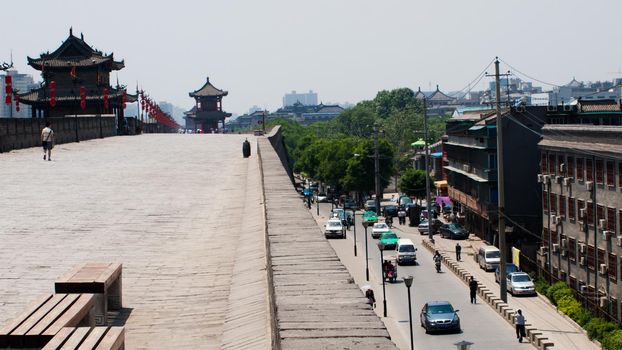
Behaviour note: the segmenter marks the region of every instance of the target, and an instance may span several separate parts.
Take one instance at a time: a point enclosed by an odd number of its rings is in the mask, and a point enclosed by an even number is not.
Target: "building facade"
[[[7,71],[5,75],[0,75],[0,100],[2,103],[0,106],[0,117],[29,118],[32,116],[31,107],[20,103],[20,109],[18,112],[14,97],[11,104],[4,103],[6,95],[6,75],[12,76],[12,87],[18,94],[29,91],[38,87],[40,85],[35,83],[32,76],[27,74],[21,74],[16,70],[11,69]]]
[[[185,113],[186,129],[199,130],[204,133],[213,132],[220,132],[224,129],[225,123],[225,119],[231,116],[231,114],[223,111],[222,106],[222,98],[228,95],[227,91],[221,90],[212,85],[208,77],[205,84],[199,89],[189,93],[189,96],[195,99],[195,106],[189,111]]]
[[[288,94],[285,94],[283,98],[283,107],[293,106],[294,104],[299,103],[306,106],[318,105],[318,95],[311,90],[307,93],[297,93],[295,90]]]

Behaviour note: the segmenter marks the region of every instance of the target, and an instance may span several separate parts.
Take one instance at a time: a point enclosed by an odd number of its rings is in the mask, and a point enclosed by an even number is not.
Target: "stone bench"
[[[91,293],[96,295],[95,318],[96,325],[107,325],[107,314],[108,310],[118,310],[122,308],[122,265],[118,263],[86,263],[76,267],[59,278],[55,283],[55,293]]]
[[[58,332],[55,337],[50,340],[42,350],[107,350],[124,350],[125,344],[125,332],[124,327],[69,327],[65,327]]]
[[[94,326],[94,316],[95,294],[49,294],[41,297],[29,305],[25,311],[0,329],[0,348],[8,347],[15,348],[35,348],[42,347],[56,335],[63,327],[88,326]]]

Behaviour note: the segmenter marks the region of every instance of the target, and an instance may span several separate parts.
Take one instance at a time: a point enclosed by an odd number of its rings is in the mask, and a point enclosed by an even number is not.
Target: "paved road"
[[[40,148],[27,149],[0,154],[0,248],[0,325],[11,318],[40,294],[53,292],[53,280],[75,265],[87,261],[118,261],[123,263],[123,296],[125,309],[116,321],[126,319],[127,348],[209,349],[218,348],[269,348],[265,341],[268,330],[266,296],[261,294],[266,288],[264,262],[262,233],[261,188],[257,158],[243,159],[240,154],[243,135],[141,135],[59,145],[54,149],[52,162],[43,161]],[[253,323],[254,316],[259,338],[243,333],[244,324]],[[243,313],[235,302],[243,302]],[[257,291],[248,297],[249,287]]]
[[[419,266],[398,266],[398,277],[413,275],[412,302],[414,340],[416,349],[449,349],[456,348],[453,344],[462,340],[467,340],[474,343],[473,349],[534,349],[529,343],[520,344],[516,339],[513,327],[487,305],[483,303],[470,304],[467,286],[445,268],[441,274],[436,273],[432,260],[432,255],[424,248],[419,246],[418,254]],[[331,244],[359,285],[372,284],[378,304],[376,311],[382,317],[382,289],[380,273],[380,253],[376,245],[377,240],[371,238],[371,230],[368,230],[368,244],[369,252],[370,282],[365,282],[365,248],[364,231],[357,216],[357,257],[353,256],[354,247],[353,230],[349,231],[346,240],[332,239]],[[432,300],[448,300],[459,310],[463,332],[458,334],[425,334],[419,323],[419,312],[425,302]],[[406,349],[410,348],[407,295],[405,286],[400,282],[386,285],[388,318],[383,318],[393,339],[400,348]],[[330,209],[330,204],[322,203],[318,223],[323,224]],[[417,243],[420,239],[419,234],[401,232],[397,234],[404,238],[410,238]],[[316,208],[312,207],[312,213],[316,215]]]

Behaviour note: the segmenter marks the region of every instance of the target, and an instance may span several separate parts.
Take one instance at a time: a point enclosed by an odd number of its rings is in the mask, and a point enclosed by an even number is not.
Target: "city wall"
[[[53,124],[51,126],[54,131],[54,140],[56,144],[61,144],[71,142],[114,136],[116,135],[116,124],[115,117],[111,115],[112,116],[65,118],[51,118],[47,119]],[[40,132],[45,126],[45,119],[23,118],[0,118],[0,152],[5,152],[17,149],[41,146]]]
[[[290,161],[285,145],[283,141],[283,137],[280,125],[277,125],[266,135],[272,146],[274,150],[278,156],[287,174],[292,182],[293,184],[293,170],[290,165]]]

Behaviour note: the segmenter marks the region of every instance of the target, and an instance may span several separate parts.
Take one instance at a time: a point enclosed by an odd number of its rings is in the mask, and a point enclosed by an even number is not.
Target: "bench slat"
[[[64,294],[55,294],[33,314],[17,328],[10,334],[13,336],[18,336],[27,334],[30,330],[38,324],[40,320],[46,316],[50,311],[54,309],[56,305],[62,302],[66,295]]]
[[[77,326],[81,320],[87,316],[93,307],[95,302],[95,296],[92,294],[80,294],[78,299],[65,313],[43,332],[43,335],[50,336],[54,336],[61,328],[69,326]]]
[[[48,342],[41,350],[56,350],[70,337],[74,330],[74,328],[72,327],[65,327],[55,335],[53,339]]]
[[[118,263],[111,263],[107,268],[96,280],[96,282],[103,283],[107,289],[112,283],[118,279],[122,271],[122,264]]]
[[[106,331],[108,327],[94,327],[88,335],[87,337],[77,350],[93,350]]]
[[[60,315],[72,305],[78,297],[78,295],[66,294],[57,294],[54,296],[62,296],[65,298],[59,303],[37,323],[37,325],[28,331],[26,335],[40,335],[41,333],[58,319]]]
[[[25,311],[24,311],[6,324],[0,329],[0,347],[8,347],[8,341],[7,336],[34,313],[46,302],[54,295],[50,294],[47,294],[41,296],[27,306]]]
[[[109,331],[107,332],[105,336],[95,350],[117,350],[121,348],[124,344],[124,327],[110,327]]]
[[[80,328],[76,328],[72,335],[62,347],[60,350],[75,350],[86,336],[88,332],[91,329],[88,327],[78,327]]]

